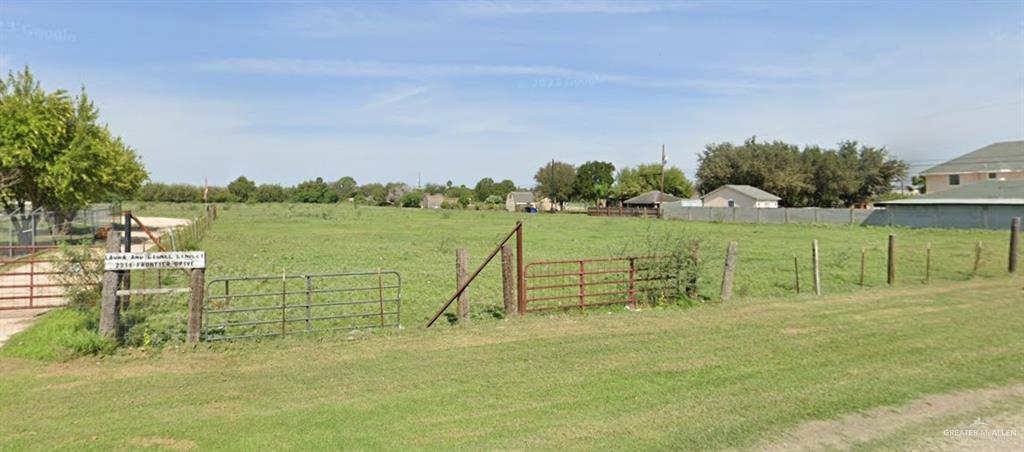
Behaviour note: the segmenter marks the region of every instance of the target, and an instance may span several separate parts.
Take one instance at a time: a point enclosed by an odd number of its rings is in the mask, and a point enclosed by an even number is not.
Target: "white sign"
[[[159,269],[188,268],[188,269],[205,268],[205,252],[199,251],[177,252],[131,253],[106,253],[103,270],[109,271],[132,270]]]

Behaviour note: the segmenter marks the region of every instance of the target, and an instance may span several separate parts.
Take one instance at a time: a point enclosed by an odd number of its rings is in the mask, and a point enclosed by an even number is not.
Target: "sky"
[[[292,184],[317,177],[332,180],[351,175],[359,182],[452,182],[472,186],[479,178],[508,179],[529,187],[536,169],[552,159],[578,164],[601,159],[620,167],[658,161],[664,144],[669,162],[693,177],[700,153],[708,144],[760,139],[829,147],[845,139],[886,148],[915,172],[993,142],[1024,139],[1024,2],[808,2],[412,1],[344,2],[60,2],[1,0],[0,5],[0,69],[4,74],[28,65],[48,90],[86,88],[110,129],[138,151],[153,181],[224,184],[242,174],[260,183]]]

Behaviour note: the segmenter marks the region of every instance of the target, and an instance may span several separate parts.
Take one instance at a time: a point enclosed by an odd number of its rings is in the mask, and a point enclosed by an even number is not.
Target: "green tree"
[[[593,202],[606,198],[615,180],[615,166],[609,162],[595,161],[588,161],[577,168],[575,178],[573,184],[573,197]]]
[[[536,191],[545,197],[550,198],[553,202],[562,203],[571,199],[573,192],[573,183],[575,179],[576,171],[573,165],[564,162],[552,161],[538,169],[533,179],[537,182]]]
[[[494,194],[496,187],[494,180],[488,177],[486,177],[478,181],[473,190],[476,200],[483,201],[488,197]]]
[[[505,179],[495,185],[494,190],[492,194],[499,197],[504,201],[504,200],[510,192],[516,191],[517,187],[513,181],[508,179]]]
[[[288,198],[286,191],[281,185],[273,184],[263,184],[258,186],[253,196],[256,202],[265,203],[278,202],[285,202]]]
[[[424,194],[419,191],[411,191],[402,195],[399,201],[399,205],[404,208],[416,208],[421,207],[424,198]]]
[[[252,181],[243,176],[239,176],[238,178],[228,184],[227,189],[232,194],[241,202],[246,202],[251,199],[257,188],[256,184]]]
[[[353,197],[358,192],[358,185],[355,179],[349,176],[345,176],[331,184],[331,187],[341,201],[345,201]]]
[[[619,171],[615,185],[613,189],[613,194],[620,199],[627,199],[649,191],[660,190],[661,185],[663,166],[657,163],[639,165],[635,168],[626,167]],[[694,192],[692,183],[687,179],[683,171],[677,167],[673,166],[664,169],[664,192],[670,194],[688,199]]]
[[[320,176],[314,180],[306,181],[299,184],[292,190],[292,201],[302,203],[334,203],[338,202],[338,196]]]
[[[18,231],[27,231],[18,235],[21,244],[31,239],[32,232],[26,223],[31,221],[30,211],[41,207],[55,214],[58,225],[71,220],[79,210],[98,200],[130,196],[139,189],[148,176],[135,151],[99,122],[99,111],[87,96],[83,87],[78,96],[72,97],[62,90],[46,93],[27,67],[22,72],[10,72],[6,80],[0,80],[0,188],[0,203]]]

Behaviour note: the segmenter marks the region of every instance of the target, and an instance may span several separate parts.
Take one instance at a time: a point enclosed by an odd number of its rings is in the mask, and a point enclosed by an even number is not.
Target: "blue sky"
[[[995,141],[1024,139],[1024,2],[498,2],[22,2],[6,0],[0,3],[0,67],[4,72],[28,64],[48,89],[87,87],[112,130],[137,149],[155,181],[224,183],[242,174],[261,182],[292,183],[319,176],[332,180],[349,174],[361,182],[383,181],[472,183],[485,176],[530,186],[535,169],[552,158],[577,163],[599,158],[621,166],[657,161],[664,142],[671,162],[692,175],[705,144],[752,137],[830,146],[845,138],[885,147],[919,169]]]

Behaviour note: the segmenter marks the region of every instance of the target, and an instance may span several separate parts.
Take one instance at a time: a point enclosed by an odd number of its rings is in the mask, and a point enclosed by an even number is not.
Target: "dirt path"
[[[26,309],[30,293],[37,297],[59,296],[62,292],[61,287],[10,287],[14,286],[44,286],[58,283],[54,275],[43,274],[29,275],[9,274],[13,273],[44,273],[54,271],[54,263],[43,262],[30,265],[6,267],[0,275],[0,287],[7,287],[0,290],[0,298],[23,297],[25,299],[10,299],[0,300],[0,347],[11,337],[31,325],[36,318],[51,308]],[[157,217],[143,217],[138,219],[159,239],[171,228],[190,224],[191,220]],[[136,227],[133,230],[132,252],[141,252],[155,245],[145,233]],[[34,304],[57,305],[63,304],[63,300],[58,297],[37,299]]]
[[[833,420],[808,422],[781,436],[779,441],[758,446],[755,450],[776,451],[847,449],[867,443],[892,440],[896,443],[903,443],[895,448],[908,448],[916,450],[1024,450],[1024,383],[978,390],[928,396],[899,407],[883,407],[862,414],[850,415]],[[978,413],[983,413],[1008,400],[1018,403],[993,417],[974,417]],[[900,438],[906,434],[911,438]]]

